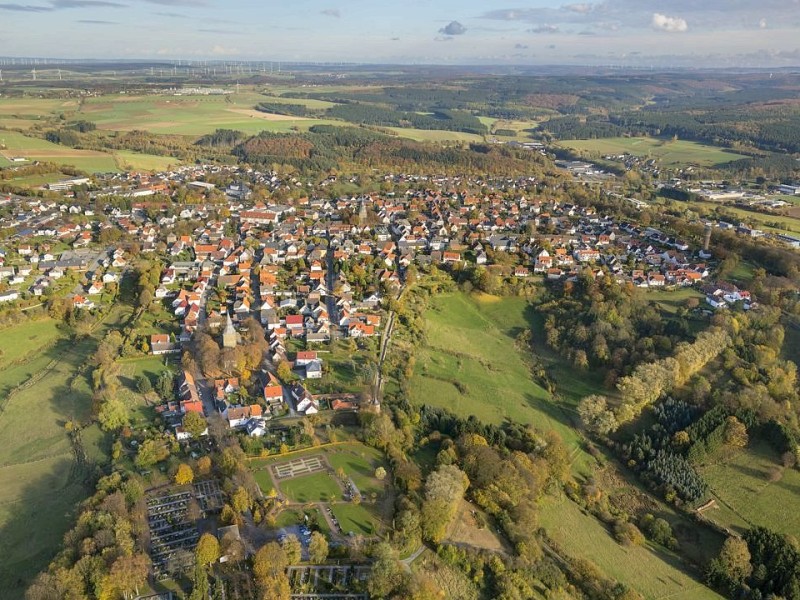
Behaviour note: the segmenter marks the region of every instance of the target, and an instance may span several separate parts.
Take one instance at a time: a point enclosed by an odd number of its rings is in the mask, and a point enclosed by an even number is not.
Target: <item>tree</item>
[[[129,424],[130,420],[128,408],[126,404],[117,396],[110,396],[102,402],[98,415],[98,419],[102,428],[107,431],[115,431]]]
[[[309,545],[309,555],[311,562],[318,564],[324,563],[327,558],[329,550],[329,546],[326,537],[319,532],[315,532],[312,533]]]
[[[199,439],[206,430],[208,425],[205,419],[198,412],[191,411],[186,414],[183,419],[183,427],[187,433],[191,435],[192,439]]]
[[[196,561],[200,564],[204,566],[214,563],[220,558],[220,545],[217,539],[213,534],[205,533],[200,537],[195,551]]]
[[[146,584],[149,570],[150,559],[143,554],[121,555],[111,567],[109,575],[113,587],[121,592],[125,598],[137,596],[139,592],[139,588]]]
[[[169,455],[169,450],[164,440],[158,439],[148,439],[143,442],[139,448],[135,461],[136,466],[140,468],[145,468],[150,467],[166,459]]]
[[[247,489],[242,486],[238,486],[232,497],[232,505],[235,511],[242,514],[250,509],[251,499]]]
[[[174,388],[172,372],[167,371],[162,371],[156,382],[156,390],[161,398],[168,400],[172,398]]]
[[[302,554],[302,548],[299,540],[296,535],[290,534],[285,537],[281,545],[289,564],[296,564],[300,562]]]
[[[442,465],[428,477],[425,487],[425,499],[422,506],[421,519],[423,534],[425,538],[438,544],[444,536],[448,525],[454,516],[469,484],[469,480],[464,472],[454,465]]]
[[[387,597],[404,584],[405,579],[403,569],[393,550],[389,544],[385,542],[381,542],[375,547],[374,554],[375,560],[370,571],[367,582],[367,589],[370,595],[377,598],[383,598]]]
[[[386,470],[383,466],[379,466],[375,471],[375,478],[379,480],[379,481],[383,481],[385,479],[386,475]]]
[[[724,434],[724,443],[733,447],[741,448],[746,446],[748,442],[748,436],[746,426],[734,416],[729,416],[726,420]]]
[[[290,595],[290,588],[288,578],[285,572],[288,562],[287,557],[280,545],[275,542],[270,542],[262,547],[255,555],[253,561],[253,571],[256,581],[261,589],[264,600],[279,600],[288,599]]]
[[[709,582],[716,585],[726,585],[734,588],[744,581],[752,573],[751,556],[747,543],[743,539],[736,537],[728,537],[724,543],[718,557],[710,562],[708,573]]]
[[[277,367],[277,375],[280,380],[284,382],[292,381],[293,377],[293,373],[291,367],[287,361],[281,361]]]
[[[618,425],[616,418],[612,410],[609,409],[606,396],[596,395],[591,395],[582,399],[578,407],[578,413],[585,427],[589,430],[600,435],[606,435],[616,429]]]
[[[194,478],[194,474],[192,468],[188,464],[182,463],[178,466],[175,476],[175,483],[178,485],[186,485],[191,484]]]
[[[210,456],[201,456],[197,461],[197,472],[201,475],[206,475],[210,473],[212,464]]]
[[[618,521],[614,527],[614,535],[618,542],[625,545],[634,545],[639,546],[644,544],[644,537],[639,529],[632,523],[625,521]]]
[[[136,387],[140,394],[147,394],[152,391],[152,385],[150,379],[146,375],[141,375],[136,378]]]

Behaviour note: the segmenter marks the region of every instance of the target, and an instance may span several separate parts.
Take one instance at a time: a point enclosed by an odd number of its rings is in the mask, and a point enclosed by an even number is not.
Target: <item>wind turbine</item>
[[[35,66],[32,70],[32,73],[33,81],[36,81],[36,71]]]

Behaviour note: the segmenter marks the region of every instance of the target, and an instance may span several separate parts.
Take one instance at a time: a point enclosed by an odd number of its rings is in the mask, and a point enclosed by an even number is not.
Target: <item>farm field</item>
[[[139,170],[164,170],[167,165],[179,163],[175,159],[124,151],[114,152],[106,152],[86,150],[78,150],[12,131],[0,131],[0,158],[3,162],[0,166],[8,166],[13,164],[8,159],[15,156],[22,156],[32,161],[36,160],[74,167],[90,173],[101,172],[118,172],[129,168]]]
[[[765,441],[755,441],[747,448],[737,452],[730,458],[699,468],[700,472],[709,483],[711,495],[717,502],[718,507],[707,508],[703,513],[704,517],[726,527],[740,530],[759,525],[797,537],[800,536],[800,514],[796,509],[798,494],[800,490],[800,472],[796,469],[784,469],[780,481],[770,482],[771,471],[780,468],[780,457]]]
[[[119,305],[90,337],[75,343],[66,340],[30,357],[25,363],[3,371],[5,387],[4,401],[0,409],[0,491],[0,552],[4,557],[0,570],[0,588],[8,598],[22,597],[22,591],[29,580],[46,565],[61,544],[62,537],[71,522],[78,503],[90,492],[82,486],[83,469],[74,460],[70,441],[64,427],[66,419],[87,420],[90,411],[92,395],[87,373],[79,371],[106,332],[125,321],[129,308]],[[33,383],[8,397],[8,384],[26,380],[31,374],[36,377]],[[97,458],[96,441],[91,433],[86,439],[88,456]]]
[[[649,544],[643,547],[623,546],[617,543],[603,525],[593,517],[582,512],[578,505],[565,498],[560,500],[548,499],[541,507],[540,522],[548,534],[566,554],[587,559],[596,564],[604,574],[632,587],[647,599],[669,598],[675,600],[721,600],[722,597],[683,570],[679,557],[670,552]]]
[[[440,142],[452,141],[457,142],[483,142],[483,136],[471,133],[442,130],[428,130],[412,128],[396,127],[381,127],[381,129],[389,130],[402,137],[421,142],[427,141]],[[344,122],[336,122],[341,125]]]
[[[409,384],[409,395],[412,402],[446,408],[463,417],[474,415],[481,421],[498,424],[507,419],[522,423],[531,423],[543,430],[553,429],[559,433],[570,450],[584,462],[586,456],[580,449],[580,438],[572,424],[577,417],[571,404],[593,389],[593,382],[576,378],[571,369],[569,378],[558,378],[575,398],[556,403],[547,391],[535,383],[522,354],[515,345],[515,337],[536,321],[533,310],[524,298],[504,298],[456,293],[435,298],[425,316],[427,344],[418,351],[414,374]]]
[[[108,96],[86,100],[76,117],[94,122],[101,129],[120,131],[140,129],[159,134],[176,134],[195,136],[211,133],[220,128],[239,130],[251,134],[263,131],[287,132],[295,128],[305,130],[314,125],[333,121],[274,115],[253,110],[256,103],[269,100],[264,96],[253,92],[233,95],[219,96],[173,96],[163,95],[141,96]]]
[[[620,137],[585,140],[565,140],[558,142],[563,146],[574,150],[583,151],[592,156],[597,157],[611,154],[616,155],[626,153],[637,156],[659,159],[666,166],[694,165],[703,166],[712,166],[746,158],[746,157],[724,149],[695,142],[680,140],[674,141],[655,138],[630,138]]]
[[[789,232],[800,233],[800,218],[775,214],[767,214],[746,210],[738,207],[696,200],[692,200],[685,204],[704,209],[704,211],[717,211],[718,216],[724,218],[724,215],[730,215],[727,219],[739,221],[749,224],[754,227],[777,233],[785,233]],[[784,229],[774,227],[772,224],[780,224]]]
[[[25,97],[27,98],[0,98],[0,120],[5,128],[27,129],[62,112],[74,111],[78,106],[78,100],[50,99]]]

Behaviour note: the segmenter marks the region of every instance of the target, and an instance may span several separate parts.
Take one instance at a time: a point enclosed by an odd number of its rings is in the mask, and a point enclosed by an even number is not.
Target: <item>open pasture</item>
[[[613,578],[631,587],[648,599],[669,598],[675,600],[723,600],[721,596],[701,583],[697,576],[687,572],[679,556],[662,548],[648,544],[644,546],[625,546],[618,544],[607,529],[593,517],[584,513],[577,504],[565,498],[561,500],[550,499],[542,506],[540,521],[547,533],[567,555],[580,557],[594,562],[606,576]]]
[[[749,447],[698,469],[709,484],[711,495],[717,502],[717,506],[703,510],[704,517],[725,527],[741,531],[752,526],[762,526],[800,538],[800,514],[797,509],[797,499],[800,492],[800,472],[795,468],[782,468],[779,455],[767,443],[759,440],[752,442]]]
[[[625,153],[644,158],[651,158],[658,159],[665,166],[684,166],[695,165],[705,167],[710,167],[746,158],[745,156],[717,147],[690,141],[678,140],[673,141],[656,138],[635,138],[619,137],[587,140],[564,140],[559,142],[562,146],[575,150],[582,151],[592,157],[599,157],[607,155],[620,155]]]

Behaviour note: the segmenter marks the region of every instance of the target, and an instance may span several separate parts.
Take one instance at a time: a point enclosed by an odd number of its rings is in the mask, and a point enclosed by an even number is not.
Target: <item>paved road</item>
[[[327,290],[326,299],[328,313],[331,324],[331,338],[336,339],[339,335],[339,330],[338,326],[339,322],[338,309],[334,292],[335,277],[334,266],[334,249],[331,240],[329,231],[327,235],[328,247],[326,254],[326,286]]]

